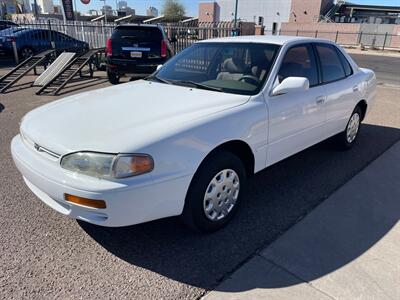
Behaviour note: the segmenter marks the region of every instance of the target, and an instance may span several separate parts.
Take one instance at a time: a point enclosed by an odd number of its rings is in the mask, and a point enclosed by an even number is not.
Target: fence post
[[[317,38],[318,34],[318,30],[316,30],[315,34],[315,38]]]
[[[358,40],[357,44],[361,44],[361,40],[363,32],[361,30],[359,33]]]
[[[385,49],[385,45],[386,43],[388,32],[386,32],[385,35],[383,44],[382,51]]]
[[[56,48],[55,47],[55,44],[53,40],[52,35],[51,21],[49,20],[48,19],[47,26],[48,24],[49,35],[49,39],[52,49]]]
[[[296,35],[297,37],[299,33],[299,30],[297,28]]]
[[[336,34],[335,39],[335,43],[337,43],[338,35],[339,31],[337,31]]]

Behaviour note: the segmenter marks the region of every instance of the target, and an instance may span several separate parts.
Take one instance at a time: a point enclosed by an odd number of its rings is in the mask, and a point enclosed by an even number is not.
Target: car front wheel
[[[193,178],[186,197],[184,210],[181,217],[184,223],[196,231],[203,232],[213,232],[225,226],[232,218],[237,210],[246,187],[247,181],[245,169],[241,160],[235,155],[230,152],[224,151],[219,151],[210,156],[203,162]]]

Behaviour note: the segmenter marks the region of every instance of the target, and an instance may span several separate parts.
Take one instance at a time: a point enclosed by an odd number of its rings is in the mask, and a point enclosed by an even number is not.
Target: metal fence
[[[375,33],[359,31],[360,32],[345,32],[337,31],[333,32],[319,31],[318,30],[312,31],[306,31],[300,30],[292,31],[284,30],[280,30],[275,34],[281,35],[298,36],[318,38],[322,38],[330,40],[344,46],[362,46],[375,49],[382,50],[389,49],[396,50],[400,50],[400,36],[389,33]],[[274,33],[270,31],[266,31],[264,34],[266,35]]]
[[[15,58],[16,61],[23,59],[23,48],[28,47],[30,43],[35,44],[32,48],[40,46],[36,51],[54,48],[68,48],[70,42],[69,37],[87,44],[88,48],[101,48],[106,46],[106,41],[111,35],[113,30],[118,24],[99,22],[94,23],[88,22],[56,22],[48,20],[49,21],[43,21],[27,22],[29,21],[17,22],[18,28],[39,29],[44,31],[28,33],[16,39],[15,53],[11,53]],[[175,40],[171,45],[175,54],[199,40],[210,39],[208,38],[231,36],[232,30],[230,23],[220,23],[225,25],[216,27],[204,26],[189,26],[177,24],[161,24],[169,38],[175,38]],[[15,28],[10,28],[0,32],[0,45],[2,41],[2,36],[6,41],[6,36],[12,35]]]
[[[40,29],[45,29],[41,36],[33,36],[26,35],[27,45],[32,40],[40,40],[42,44],[42,48],[58,48],[67,45],[70,37],[79,41],[83,42],[90,48],[101,48],[106,46],[106,41],[111,35],[113,30],[117,24],[113,23],[95,22],[64,22],[48,20],[46,21],[22,21],[18,22],[19,28]],[[350,46],[365,45],[363,46],[379,49],[400,49],[400,36],[387,33],[351,32],[342,32],[304,31],[300,30],[292,31],[280,30],[276,32],[265,31],[264,34],[299,36],[325,38],[336,42],[342,45]],[[196,26],[178,23],[170,24],[161,24],[169,38],[174,38],[175,42],[171,43],[175,53],[176,53],[189,46],[197,41],[211,38],[231,36],[233,31],[232,22],[221,22],[216,24],[210,23],[200,23]],[[15,43],[14,51],[11,55],[16,57],[16,61],[20,60],[22,55],[21,42],[17,39]],[[4,41],[5,37],[12,29],[0,31],[0,44]],[[0,55],[2,47],[0,46]]]

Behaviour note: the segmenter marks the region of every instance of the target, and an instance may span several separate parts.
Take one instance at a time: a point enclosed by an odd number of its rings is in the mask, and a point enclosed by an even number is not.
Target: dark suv
[[[169,41],[161,26],[153,25],[128,25],[120,25],[115,28],[110,39],[107,40],[106,52],[107,58],[107,73],[110,83],[117,84],[121,76],[126,75],[148,75],[153,73],[159,64],[164,64],[173,54]]]

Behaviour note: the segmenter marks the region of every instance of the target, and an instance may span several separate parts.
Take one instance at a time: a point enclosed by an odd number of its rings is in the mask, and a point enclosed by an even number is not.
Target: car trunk
[[[151,28],[142,26],[129,26],[123,27],[123,26],[115,29],[115,30],[112,36],[112,57],[118,59],[127,59],[138,62],[160,59],[161,57],[161,43],[163,38],[160,30],[155,27]]]

